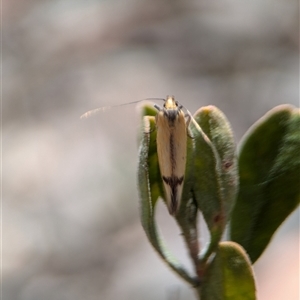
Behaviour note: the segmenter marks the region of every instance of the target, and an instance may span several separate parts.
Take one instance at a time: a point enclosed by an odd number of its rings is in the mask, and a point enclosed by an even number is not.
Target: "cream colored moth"
[[[185,171],[186,166],[187,146],[188,127],[190,116],[185,114],[182,109],[182,106],[175,100],[173,96],[167,96],[163,108],[161,108],[157,105],[153,106],[158,109],[158,113],[155,118],[157,134],[156,139],[158,160],[163,183],[168,210],[171,215],[175,215],[179,208],[181,200],[183,188]]]
[[[186,166],[187,146],[188,126],[192,116],[188,113],[186,115],[182,109],[184,107],[178,103],[173,96],[167,96],[166,99],[154,98],[149,98],[142,100],[126,103],[121,105],[136,103],[146,100],[163,100],[164,102],[163,108],[155,104],[154,106],[158,111],[155,120],[157,133],[156,138],[158,161],[161,175],[163,183],[168,210],[171,215],[176,215],[177,212],[180,206],[183,188],[185,171]],[[100,111],[104,111],[112,106],[108,106],[89,111],[82,115],[81,118],[86,118]],[[146,116],[147,119],[152,117]]]

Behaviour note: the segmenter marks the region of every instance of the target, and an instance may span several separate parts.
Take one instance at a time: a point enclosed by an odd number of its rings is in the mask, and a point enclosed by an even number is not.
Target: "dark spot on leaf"
[[[233,162],[231,161],[224,161],[223,164],[223,168],[226,170],[230,168],[233,164]]]
[[[214,223],[219,223],[220,222],[222,218],[221,214],[218,214],[214,216]]]

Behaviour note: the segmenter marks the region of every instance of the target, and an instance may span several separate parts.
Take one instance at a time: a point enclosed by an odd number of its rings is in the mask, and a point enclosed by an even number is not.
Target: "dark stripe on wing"
[[[177,191],[177,187],[182,184],[184,180],[184,176],[180,177],[180,178],[175,176],[171,177],[168,177],[162,176],[164,182],[170,186],[171,190],[171,203],[169,211],[172,216],[177,210],[178,208],[179,199],[177,198],[178,194]]]

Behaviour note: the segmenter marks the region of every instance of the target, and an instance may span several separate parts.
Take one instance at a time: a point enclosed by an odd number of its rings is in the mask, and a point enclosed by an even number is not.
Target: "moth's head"
[[[167,97],[164,104],[164,108],[168,110],[176,110],[178,107],[178,102],[176,101],[175,100],[174,96],[167,96]]]

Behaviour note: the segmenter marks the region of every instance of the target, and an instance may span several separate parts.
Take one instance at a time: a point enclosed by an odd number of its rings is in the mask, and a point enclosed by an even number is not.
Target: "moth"
[[[178,103],[173,96],[167,96],[162,109],[158,105],[154,105],[158,112],[155,118],[157,134],[156,138],[158,161],[164,188],[167,206],[170,214],[172,215],[176,215],[180,205],[182,195],[186,164],[188,128],[191,117],[182,110],[183,106]]]
[[[187,115],[183,110],[183,106],[178,103],[173,96],[167,96],[166,99],[156,98],[149,98],[128,103],[122,104],[121,105],[136,103],[146,100],[164,100],[163,108],[156,104],[154,106],[158,112],[155,117],[156,129],[156,139],[158,162],[164,189],[167,207],[170,214],[175,216],[180,206],[183,188],[186,165],[187,151],[188,126],[192,117],[188,111]],[[93,114],[94,114],[112,107],[107,106],[101,108],[95,109],[87,112],[80,117],[82,118],[86,118]]]

